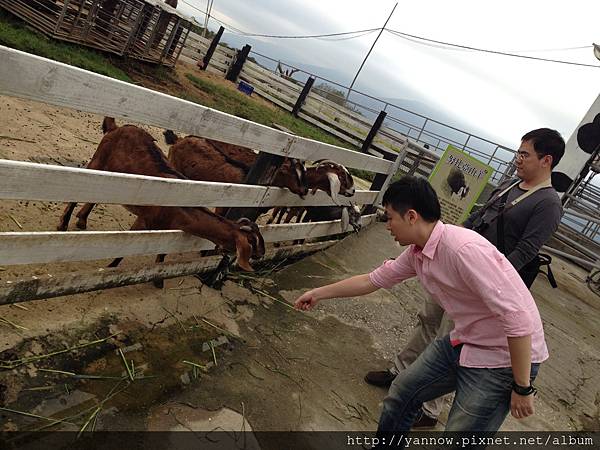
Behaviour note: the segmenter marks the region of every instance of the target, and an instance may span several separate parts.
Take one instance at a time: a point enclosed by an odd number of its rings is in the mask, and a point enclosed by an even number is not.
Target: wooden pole
[[[375,137],[382,125],[384,120],[387,115],[386,111],[380,111],[380,112],[368,134],[363,143],[361,150],[362,153],[367,153]]]
[[[208,49],[202,60],[202,62],[198,64],[202,70],[206,70],[221,38],[225,27],[221,26],[218,31],[216,35],[214,36]]]
[[[309,77],[304,86],[302,91],[299,96],[292,110],[292,114],[297,117],[315,81],[315,77]]]
[[[366,215],[373,214],[376,209],[375,205],[381,201],[385,190],[389,185],[393,177],[408,154],[408,147],[409,143],[407,139],[396,156],[394,157],[389,154],[384,154],[384,159],[394,161],[393,165],[391,166],[388,174],[377,174],[374,179],[370,188],[370,190],[380,191],[374,204],[364,206],[363,210],[361,211],[361,215]]]
[[[230,81],[235,83],[240,73],[249,53],[251,49],[251,45],[245,45],[242,49],[238,51],[234,62],[227,73],[225,78]]]
[[[260,152],[257,160],[248,173],[243,184],[266,185],[271,185],[277,171],[283,162],[285,158],[284,156],[271,154]],[[232,220],[236,220],[240,218],[245,217],[253,221],[257,219],[260,214],[260,208],[231,208],[225,213],[225,217]]]

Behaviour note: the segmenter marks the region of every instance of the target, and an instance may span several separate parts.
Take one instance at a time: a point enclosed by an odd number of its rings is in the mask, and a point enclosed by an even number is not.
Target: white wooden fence
[[[184,48],[180,55],[179,60],[194,65],[204,57],[212,41],[190,31],[186,40]],[[219,75],[224,76],[229,68],[237,51],[221,45],[217,45],[210,62],[206,70]]]
[[[289,134],[164,94],[109,78],[67,65],[0,46],[0,94],[38,101],[92,113],[117,117],[247,147],[264,152],[312,161],[325,158],[334,160],[347,166],[385,174],[390,180],[402,158],[393,162]],[[332,199],[322,191],[303,200],[281,188],[169,179],[6,160],[0,160],[0,199],[10,199],[143,205],[228,207],[333,205]],[[34,232],[0,233],[0,264],[7,265],[92,260],[135,255],[186,252],[213,248],[213,243],[176,231],[145,231],[117,232],[99,231],[95,232]],[[201,265],[197,261],[186,264],[165,264],[135,272],[111,269],[100,274],[76,275],[12,282],[0,287],[0,304],[16,302],[151,280],[155,277],[170,277],[195,272]],[[339,221],[265,226],[260,229],[267,243],[332,235],[340,232]],[[341,198],[343,203],[375,204],[382,192],[358,190],[352,199]],[[334,241],[308,245],[309,250],[323,248]],[[292,249],[274,249],[267,256],[272,256]],[[363,217],[366,225],[375,220],[373,216]]]

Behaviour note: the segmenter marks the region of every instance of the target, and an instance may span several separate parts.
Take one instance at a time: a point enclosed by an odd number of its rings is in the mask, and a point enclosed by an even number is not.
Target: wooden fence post
[[[380,112],[368,134],[363,143],[361,150],[362,153],[367,153],[377,133],[381,127],[387,115],[386,111],[380,111]]]
[[[240,73],[249,53],[251,49],[251,45],[245,45],[242,49],[237,52],[235,59],[227,73],[225,78],[230,81],[235,83]]]
[[[315,77],[309,77],[304,86],[302,91],[299,96],[292,110],[292,114],[297,117],[315,81]]]
[[[220,26],[219,30],[213,38],[209,47],[201,62],[198,62],[198,66],[199,66],[201,70],[205,70],[208,66],[216,48],[221,38],[224,31],[224,27]]]
[[[385,111],[381,111],[375,121],[372,127],[364,141],[360,151],[363,153],[368,153],[374,138],[387,114]],[[388,175],[377,173],[369,190],[380,190],[384,183]],[[376,208],[372,205],[365,205],[362,211],[362,215],[374,214]],[[389,161],[394,161],[396,156],[396,155],[387,152],[383,152],[382,157]]]
[[[394,162],[388,174],[383,174],[377,173],[369,190],[381,191],[376,200],[375,204],[380,201],[383,195],[383,190],[387,188],[392,178],[395,174],[406,157],[409,143],[408,138],[402,146],[398,154],[393,154],[387,153],[383,154],[384,159],[389,160]],[[364,205],[361,215],[373,214],[377,208],[372,204],[370,205]]]
[[[68,8],[69,0],[65,0],[63,7],[54,29],[54,33],[57,33],[62,24]]]
[[[285,158],[284,156],[265,153],[261,152],[258,157],[255,163],[251,168],[244,181],[244,184],[265,185],[269,185],[273,180],[277,171],[283,162]],[[231,220],[236,220],[242,217],[246,217],[254,222],[260,214],[260,208],[231,208],[225,213],[225,217]]]

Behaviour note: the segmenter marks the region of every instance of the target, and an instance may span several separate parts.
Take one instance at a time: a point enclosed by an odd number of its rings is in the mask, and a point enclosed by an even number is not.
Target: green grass
[[[189,73],[185,76],[198,88],[210,96],[209,100],[200,101],[192,95],[188,95],[186,99],[224,112],[268,126],[275,123],[286,127],[296,135],[345,148],[356,150],[353,146],[330,135],[317,127],[313,126],[285,111],[270,108],[252,100],[247,96],[237,91],[197,77]],[[352,174],[361,178],[372,181],[374,174],[360,169],[349,169]]]
[[[7,12],[0,10],[0,44],[12,48],[78,67],[124,81],[131,82],[131,78],[122,70],[114,66],[108,57],[99,52],[73,44],[65,43],[50,39],[41,33],[32,30],[19,20]]]
[[[352,148],[349,144],[342,142],[319,129],[297,118],[285,111],[270,108],[253,100],[246,95],[234,90],[195,76],[189,73],[185,76],[198,88],[211,96],[211,100],[202,102],[207,106],[246,119],[265,125],[270,126],[274,123],[281,125],[289,129],[297,135],[348,148]]]

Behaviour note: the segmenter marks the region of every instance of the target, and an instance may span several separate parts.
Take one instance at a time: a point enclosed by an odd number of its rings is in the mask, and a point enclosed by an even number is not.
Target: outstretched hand
[[[294,307],[299,310],[308,310],[313,308],[317,304],[319,300],[317,298],[315,294],[315,289],[308,291],[299,297],[294,303]]]

